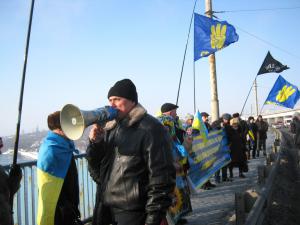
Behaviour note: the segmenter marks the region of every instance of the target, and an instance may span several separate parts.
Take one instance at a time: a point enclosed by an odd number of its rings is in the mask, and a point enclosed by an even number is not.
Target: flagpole
[[[257,79],[254,80],[254,85],[255,99],[256,112],[256,116],[258,116],[258,111],[259,113],[258,108],[258,99],[257,84]]]
[[[265,104],[263,104],[260,110],[260,113],[258,114],[262,114],[262,110],[263,110]]]
[[[249,91],[247,95],[246,99],[243,105],[240,115],[242,115],[244,110],[245,106],[250,94],[255,82],[258,75],[256,75],[254,81],[253,81]]]
[[[196,112],[196,88],[195,84],[196,80],[195,75],[195,62],[193,59],[193,82],[194,88],[193,86],[194,91],[193,89],[194,95],[194,115]]]
[[[19,140],[20,127],[22,110],[23,101],[23,97],[25,81],[26,72],[27,64],[28,53],[30,40],[31,29],[33,13],[34,5],[34,0],[32,0],[31,4],[30,15],[27,33],[26,45],[24,61],[23,67],[22,78],[21,88],[20,92],[18,118],[17,126],[16,131],[16,135],[14,147],[13,164],[12,163],[13,166],[17,164],[17,156]]]
[[[182,65],[180,77],[179,82],[178,88],[176,101],[176,105],[178,104],[179,96],[181,85],[182,78],[183,72],[185,61],[186,54],[187,50],[187,46],[188,46],[189,39],[191,28],[192,23],[194,15],[195,8],[196,6],[197,0],[195,0],[194,7],[193,6],[193,11],[190,22],[189,27],[189,28],[186,44],[184,54]]]
[[[26,74],[27,62],[29,48],[31,29],[32,21],[34,5],[34,0],[32,0],[31,4],[29,21],[27,33],[26,44],[24,61],[22,74],[22,78],[20,94],[19,101],[18,116],[18,120],[16,130],[16,136],[15,140],[14,149],[13,161],[10,172],[11,172],[14,167],[16,166],[17,162],[17,155],[18,151],[19,137],[21,120],[23,97],[25,81]],[[13,214],[13,206],[14,194],[9,195],[9,200],[12,216]],[[13,225],[13,220],[12,218],[11,223]]]

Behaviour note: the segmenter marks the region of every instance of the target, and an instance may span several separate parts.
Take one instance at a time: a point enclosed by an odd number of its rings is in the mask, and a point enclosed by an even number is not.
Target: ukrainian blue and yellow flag
[[[234,27],[225,21],[220,21],[212,19],[211,18],[194,13],[194,61],[196,61],[202,57],[206,57],[211,54],[237,41],[238,41],[239,37]]]
[[[293,109],[295,105],[299,99],[300,95],[298,88],[294,85],[285,80],[281,75],[279,75],[265,102],[264,104],[273,104]]]
[[[200,135],[205,143],[207,140],[208,132],[207,128],[202,119],[202,117],[199,111],[197,111],[194,116],[194,119],[192,125],[192,129],[197,130],[200,132]]]
[[[74,142],[59,135],[51,131],[50,130],[40,147],[37,164],[37,172],[38,194],[38,201],[37,224],[40,225],[54,225],[55,211],[58,200],[64,181],[66,175],[70,165],[72,157],[74,152],[79,151],[75,149]]]
[[[248,135],[251,142],[252,143],[256,142],[255,141],[255,137],[253,131],[250,129],[249,128]]]

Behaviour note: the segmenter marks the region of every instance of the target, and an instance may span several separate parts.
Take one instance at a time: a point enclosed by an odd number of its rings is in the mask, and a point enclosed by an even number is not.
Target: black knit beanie
[[[124,80],[117,81],[110,89],[108,93],[108,98],[112,96],[116,96],[125,98],[131,100],[136,103],[138,103],[138,97],[135,85],[134,84],[130,79],[122,79]]]
[[[166,103],[162,105],[161,108],[161,112],[163,113],[168,112],[174,109],[176,109],[179,107],[177,105],[170,103]]]

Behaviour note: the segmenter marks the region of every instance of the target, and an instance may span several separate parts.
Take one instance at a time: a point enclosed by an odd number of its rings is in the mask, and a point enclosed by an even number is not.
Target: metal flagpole
[[[250,94],[255,82],[258,75],[256,75],[254,81],[253,81],[250,89],[247,96],[242,108],[240,115],[242,115],[244,109],[247,101],[249,97]]]
[[[15,140],[14,149],[13,161],[10,172],[10,175],[14,173],[12,173],[14,167],[16,167],[17,162],[17,158],[19,139],[20,128],[22,109],[23,97],[25,80],[26,70],[27,65],[27,61],[29,46],[30,37],[32,21],[34,5],[34,0],[32,0],[31,5],[29,22],[27,34],[26,45],[24,61],[23,67],[22,78],[21,88],[20,92],[18,118],[17,126],[16,131],[16,136]],[[10,194],[9,198],[11,209],[12,217],[11,224],[13,225],[13,207],[14,193],[13,193],[11,194]]]
[[[195,62],[193,59],[193,82],[194,88],[193,86],[194,91],[193,89],[194,97],[194,115],[196,112],[196,87],[195,82],[196,84],[195,69]]]
[[[263,108],[264,108],[266,100],[262,105],[260,111],[259,110],[259,115],[263,114],[262,113]]]
[[[187,49],[188,44],[189,40],[190,32],[193,19],[194,15],[195,8],[196,6],[197,0],[195,0],[193,11],[190,22],[189,28],[188,35],[186,43],[184,55],[183,60],[181,71],[179,83],[177,94],[176,102],[176,106],[178,103],[180,90],[182,77],[183,73],[184,66],[185,60]]]
[[[256,116],[258,116],[258,98],[257,95],[258,97],[257,90],[257,82],[255,78],[254,85],[255,98],[256,112]]]
[[[22,110],[23,98],[24,86],[25,82],[26,70],[27,64],[27,60],[29,47],[31,28],[33,14],[34,4],[34,0],[32,0],[31,5],[29,22],[27,34],[26,45],[24,61],[23,67],[22,78],[21,88],[19,101],[18,122],[17,121],[16,135],[14,147],[13,164],[11,165],[16,165],[17,163],[17,156],[19,140],[20,127]]]

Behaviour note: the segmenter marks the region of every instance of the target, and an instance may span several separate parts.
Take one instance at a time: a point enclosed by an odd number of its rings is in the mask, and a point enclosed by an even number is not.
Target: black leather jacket
[[[97,197],[94,214],[93,224],[104,225],[101,207],[105,205],[127,211],[144,211],[146,219],[145,224],[150,225],[159,225],[160,221],[165,215],[167,209],[171,204],[171,199],[170,195],[173,191],[175,184],[175,169],[173,165],[173,160],[171,152],[171,140],[169,135],[157,119],[147,114],[144,108],[138,104],[128,115],[126,118],[119,122],[113,121],[108,126],[113,128],[108,128],[103,141],[99,143],[90,143],[87,149],[87,159],[89,163],[89,168],[90,174],[98,185]]]
[[[11,209],[11,196],[13,199],[13,197],[18,190],[20,186],[20,184],[22,177],[22,172],[19,166],[20,165],[13,165],[10,170],[9,174],[6,173],[4,167],[0,166],[0,218],[0,225],[7,225],[14,224]]]
[[[4,169],[0,164],[0,206],[1,204],[0,211],[0,225],[7,225],[12,224],[12,218],[11,207],[9,199],[10,192],[9,187],[9,182],[8,180],[9,178]]]

